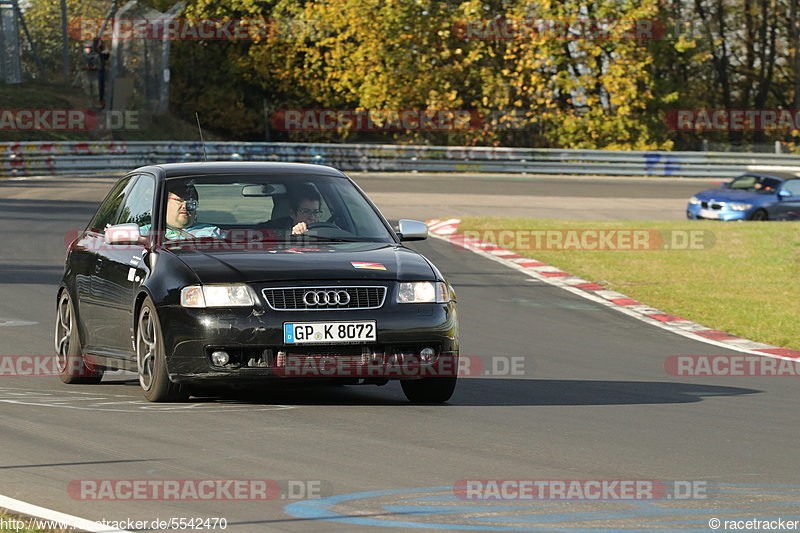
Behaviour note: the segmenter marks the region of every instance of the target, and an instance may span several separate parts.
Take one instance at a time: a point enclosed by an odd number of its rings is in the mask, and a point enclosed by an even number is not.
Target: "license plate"
[[[699,215],[699,216],[703,218],[718,219],[720,214],[716,211],[708,209],[701,209]]]
[[[376,321],[359,321],[357,322],[316,322],[284,323],[284,344],[323,343],[348,343],[376,341]]]

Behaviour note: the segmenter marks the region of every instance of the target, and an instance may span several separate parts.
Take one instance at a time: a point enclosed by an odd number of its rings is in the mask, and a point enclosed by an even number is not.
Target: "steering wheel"
[[[337,225],[330,222],[320,221],[321,222],[316,222],[308,224],[306,226],[308,230],[323,228],[327,228],[340,229]]]

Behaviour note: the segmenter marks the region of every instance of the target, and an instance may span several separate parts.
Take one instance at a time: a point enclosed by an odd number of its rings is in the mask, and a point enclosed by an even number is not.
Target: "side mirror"
[[[399,222],[399,228],[398,235],[401,241],[416,241],[425,240],[428,235],[428,229],[425,223],[415,220],[401,219]]]
[[[722,188],[729,188],[732,182],[723,182],[721,185]]]
[[[785,198],[792,197],[793,195],[790,191],[783,189],[778,192],[778,196],[781,198]]]
[[[142,244],[145,242],[145,238],[140,234],[139,226],[134,223],[127,223],[106,227],[104,234],[106,243],[114,245],[133,245]]]

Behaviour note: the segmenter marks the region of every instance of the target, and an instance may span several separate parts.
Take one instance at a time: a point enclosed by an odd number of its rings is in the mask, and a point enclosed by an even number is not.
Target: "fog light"
[[[435,350],[430,347],[424,347],[420,352],[421,362],[428,364],[434,360],[435,356]]]
[[[229,355],[224,351],[214,351],[211,355],[212,363],[216,366],[222,366],[226,365],[229,361]]]

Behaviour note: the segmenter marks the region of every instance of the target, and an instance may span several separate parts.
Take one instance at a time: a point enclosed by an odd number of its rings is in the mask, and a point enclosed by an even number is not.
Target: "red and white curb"
[[[458,232],[459,219],[450,219],[444,220],[434,219],[426,222],[432,237],[449,242],[453,246],[460,247],[519,271],[535,279],[563,289],[585,298],[616,310],[647,323],[692,339],[741,352],[781,359],[794,360],[800,359],[800,351],[776,347],[742,338],[720,331],[710,329],[694,322],[655,309],[615,291],[608,290],[601,285],[579,278],[552,266],[488,242],[466,237]]]

